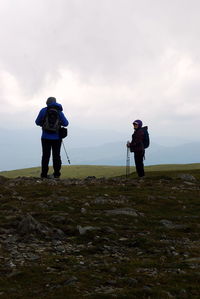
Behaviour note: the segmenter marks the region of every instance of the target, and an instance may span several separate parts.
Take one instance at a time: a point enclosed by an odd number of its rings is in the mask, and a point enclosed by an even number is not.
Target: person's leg
[[[53,140],[52,146],[53,162],[54,174],[53,174],[55,178],[59,178],[61,174],[60,172],[62,161],[61,163],[61,158],[60,153],[62,140]]]
[[[144,157],[144,152],[142,151],[138,151],[140,152],[135,152],[134,155],[136,170],[139,177],[143,177],[145,175],[144,170],[144,165],[143,161]]]
[[[41,139],[42,145],[42,166],[41,177],[43,178],[47,178],[47,175],[49,168],[48,166],[51,152],[51,140],[45,139]]]

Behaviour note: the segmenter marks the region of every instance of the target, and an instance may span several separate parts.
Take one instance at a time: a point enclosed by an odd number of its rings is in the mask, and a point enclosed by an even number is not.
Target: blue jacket
[[[64,114],[62,111],[63,111],[62,105],[58,103],[53,103],[47,106],[50,107],[56,107],[58,108],[61,124],[61,125],[65,127],[68,126],[69,123]],[[35,121],[36,125],[43,127],[42,126],[43,120],[45,116],[47,109],[47,107],[41,109]],[[56,133],[47,133],[46,131],[42,130],[42,134],[41,138],[45,139],[56,140],[60,139],[59,135]]]

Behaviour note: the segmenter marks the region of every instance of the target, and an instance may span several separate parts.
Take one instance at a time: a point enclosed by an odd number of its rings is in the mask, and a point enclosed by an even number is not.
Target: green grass
[[[120,176],[125,175],[126,171],[126,166],[107,166],[85,165],[71,165],[69,166],[62,166],[62,178],[84,178],[88,176],[94,176],[98,178],[101,177],[107,177],[105,178]],[[145,169],[147,175],[153,172],[165,172],[179,171],[200,170],[200,163],[194,163],[192,164],[166,164],[160,165],[146,166]],[[21,176],[25,176],[40,177],[40,167],[35,167],[33,168],[19,169],[10,171],[6,171],[0,172],[0,175],[10,178]],[[135,167],[130,167],[131,172],[135,172]],[[50,175],[53,171],[51,166],[49,171]]]

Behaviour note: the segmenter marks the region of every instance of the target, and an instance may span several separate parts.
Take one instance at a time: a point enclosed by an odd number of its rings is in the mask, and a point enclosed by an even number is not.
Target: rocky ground
[[[97,179],[93,177],[89,177],[83,180],[72,179],[58,180],[43,180],[36,178],[25,178],[7,179],[0,176],[0,202],[1,206],[0,217],[0,298],[155,298],[200,298],[200,241],[199,237],[200,223],[200,181],[190,174],[180,174],[176,177],[166,176],[151,176],[143,181],[132,178]]]

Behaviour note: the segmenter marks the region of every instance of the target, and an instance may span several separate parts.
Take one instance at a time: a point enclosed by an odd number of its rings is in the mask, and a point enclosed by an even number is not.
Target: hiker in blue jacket
[[[42,128],[42,134],[41,138],[42,148],[42,163],[41,178],[48,178],[48,174],[49,166],[48,168],[51,152],[52,149],[54,176],[54,178],[59,178],[61,174],[60,172],[61,168],[61,159],[60,154],[62,139],[59,134],[59,130],[60,126],[64,126],[64,127],[68,126],[69,123],[64,114],[62,111],[63,111],[62,105],[56,102],[56,98],[52,97],[49,97],[46,102],[47,106],[41,109],[35,121],[36,125],[41,126]],[[50,111],[50,109],[56,113],[57,117],[57,124],[56,122],[55,126],[59,127],[53,131],[47,130],[44,127],[44,122],[46,122],[48,111]]]

